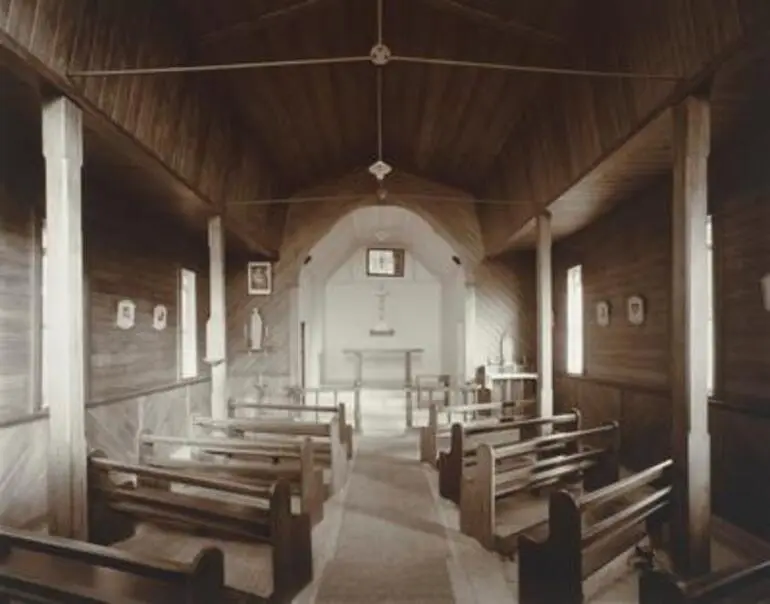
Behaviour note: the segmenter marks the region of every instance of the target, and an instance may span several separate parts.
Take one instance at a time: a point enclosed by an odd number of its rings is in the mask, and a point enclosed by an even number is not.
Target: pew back
[[[538,540],[525,534],[519,537],[519,583],[521,604],[537,604],[554,601],[575,604],[583,602],[583,580],[591,575],[638,542],[645,535],[640,527],[645,525],[652,540],[657,541],[666,516],[671,489],[669,472],[673,462],[668,460],[648,469],[579,497],[565,491],[559,491],[551,495],[549,503],[548,535],[545,540]],[[650,487],[655,488],[650,494],[644,492],[630,502],[625,501],[628,495]],[[608,516],[601,513],[601,508],[615,502],[616,511]],[[592,515],[601,519],[592,523],[587,519]],[[553,576],[558,576],[561,580],[553,581]]]
[[[171,561],[134,556],[116,549],[73,540],[42,535],[24,531],[0,528],[0,601],[112,602],[132,598],[148,602],[178,601],[193,604],[225,601],[224,562],[222,551],[216,548],[204,548],[191,564],[182,564]]]

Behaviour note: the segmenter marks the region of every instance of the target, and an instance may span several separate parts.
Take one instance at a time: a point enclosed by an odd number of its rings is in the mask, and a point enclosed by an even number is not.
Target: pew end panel
[[[441,463],[439,467],[439,491],[441,496],[455,503],[459,502],[460,494],[460,483],[464,458],[463,454],[464,442],[464,431],[461,424],[456,423],[451,426],[450,439],[450,448],[448,452],[444,453],[442,451]]]
[[[313,571],[311,521],[307,514],[291,515],[291,494],[289,484],[280,480],[274,485],[270,503],[270,521],[273,546],[272,552],[273,574],[273,594],[270,602],[281,603],[289,603],[313,578]]]
[[[590,468],[585,471],[583,480],[584,488],[588,491],[593,491],[620,481],[620,427],[618,421],[613,421],[606,424],[608,426],[613,426],[614,429],[601,435],[600,445],[603,453],[596,459],[596,463]]]
[[[308,437],[303,442],[300,453],[301,457],[300,468],[301,475],[300,482],[301,511],[310,515],[312,526],[322,522],[324,516],[325,490],[323,482],[323,470],[316,467],[314,456],[314,447],[312,439]]]
[[[496,499],[495,494],[495,456],[491,447],[487,444],[481,444],[477,452],[477,464],[472,473],[464,473],[460,497],[460,528],[462,533],[474,538],[487,549],[493,549],[495,540],[495,528],[494,524]]]

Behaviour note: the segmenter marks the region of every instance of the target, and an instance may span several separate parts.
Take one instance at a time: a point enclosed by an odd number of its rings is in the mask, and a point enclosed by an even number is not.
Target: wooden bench
[[[659,570],[644,571],[639,580],[639,604],[717,604],[725,602],[767,602],[770,595],[770,561],[766,561],[716,571],[704,576],[683,580],[670,573]]]
[[[459,504],[464,469],[476,464],[476,450],[480,444],[510,444],[537,437],[541,434],[544,428],[574,424],[576,429],[580,429],[580,414],[576,409],[569,413],[543,418],[531,418],[499,423],[492,425],[482,423],[465,426],[456,423],[452,426],[450,436],[450,449],[446,452],[441,452],[438,459],[439,481],[439,491],[441,496]]]
[[[171,561],[131,555],[115,548],[6,528],[0,528],[0,603],[23,602],[74,602],[87,603],[142,602],[152,603],[181,602],[193,604],[252,602],[257,600],[224,587],[224,558],[221,550],[213,547],[202,549],[191,564],[182,564]]]
[[[547,535],[524,534],[519,537],[519,604],[581,604],[583,600],[583,581],[640,541],[646,533],[653,539],[659,538],[661,529],[666,520],[671,489],[667,475],[673,462],[666,461],[605,487],[578,497],[564,490],[551,494],[549,504],[549,515],[546,527]],[[603,514],[607,507],[614,504],[615,509],[610,515]],[[629,502],[627,498],[635,492],[638,496]],[[653,492],[639,494],[640,490],[649,490],[653,486]]]
[[[320,423],[320,415],[331,414],[338,418],[340,442],[345,446],[348,459],[352,459],[354,451],[353,435],[354,431],[353,426],[347,422],[346,407],[345,403],[340,403],[335,406],[292,404],[255,403],[230,399],[228,403],[228,412],[231,419],[245,418],[249,420],[249,416],[239,416],[237,411],[252,411],[258,413],[286,412],[290,417],[315,415],[315,422]]]
[[[214,475],[249,484],[266,487],[281,479],[288,481],[293,495],[299,499],[299,512],[308,514],[313,525],[319,524],[324,515],[325,491],[323,481],[323,470],[315,465],[314,446],[310,438],[285,448],[275,448],[244,439],[171,437],[154,435],[146,429],[139,437],[139,464],[148,466],[200,474]],[[190,454],[182,459],[159,454],[158,448],[186,448]]]
[[[586,488],[595,489],[617,481],[619,474],[619,431],[617,423],[610,423],[595,428],[570,432],[560,432],[508,445],[497,446],[481,443],[476,451],[475,466],[464,471],[460,500],[460,526],[463,533],[475,538],[486,548],[510,556],[516,552],[518,531],[499,534],[497,509],[500,502],[531,491],[582,479]],[[601,447],[582,446],[584,439],[600,436],[604,442]]]
[[[314,444],[314,458],[321,467],[328,468],[330,472],[329,483],[329,492],[333,495],[343,488],[347,479],[348,469],[347,452],[339,437],[339,424],[336,418],[320,424],[314,422],[262,420],[250,418],[226,419],[222,420],[199,416],[193,416],[191,420],[194,436],[196,432],[207,434],[222,432],[232,439],[242,438],[254,441],[277,448],[288,448],[310,436]]]
[[[451,427],[453,420],[453,416],[462,415],[461,424],[467,427],[476,426],[482,427],[489,426],[494,426],[506,421],[513,421],[521,418],[523,407],[532,402],[528,401],[518,401],[448,405],[438,402],[432,402],[428,407],[428,422],[426,426],[420,428],[419,436],[420,442],[420,461],[436,465],[440,450],[446,449],[450,443]],[[479,415],[485,412],[497,412],[497,416],[492,416],[479,419]],[[503,412],[509,409],[513,411],[509,417],[505,417]],[[439,419],[444,414],[446,418],[446,423],[442,425]]]
[[[272,602],[288,602],[313,579],[313,568],[310,518],[305,514],[292,515],[290,485],[284,480],[278,480],[270,489],[198,475],[109,460],[98,451],[89,455],[88,470],[89,533],[92,541],[102,544],[116,543],[135,533],[137,525],[144,522],[182,529],[196,535],[267,544],[270,548],[272,591],[268,596]]]

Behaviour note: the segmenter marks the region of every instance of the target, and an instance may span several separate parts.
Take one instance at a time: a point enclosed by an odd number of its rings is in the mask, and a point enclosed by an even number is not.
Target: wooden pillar
[[[537,365],[538,379],[538,411],[541,416],[546,417],[553,415],[553,315],[552,292],[552,244],[551,215],[547,211],[537,216],[537,319],[538,325],[537,329],[538,361]]]
[[[227,402],[226,324],[225,263],[224,229],[221,216],[216,216],[209,219],[208,230],[208,237],[210,268],[209,274],[210,294],[210,310],[207,325],[207,350],[206,357],[211,366],[211,413],[213,418],[224,419],[228,417]]]
[[[407,430],[413,427],[413,411],[412,374],[413,367],[412,365],[413,359],[412,357],[413,351],[405,351],[405,398],[406,416],[405,421]]]
[[[46,260],[48,264],[43,305],[47,333],[44,350],[46,371],[44,391],[49,411],[48,476],[48,528],[51,535],[87,540],[87,447],[85,435],[85,378],[86,374],[84,312],[83,242],[81,202],[81,175],[83,156],[82,114],[80,109],[67,98],[61,97],[44,104],[42,118],[43,150],[46,166]]]
[[[300,290],[299,285],[293,285],[289,292],[289,315],[290,319],[289,332],[289,380],[290,385],[295,386],[301,383],[300,358],[300,342],[301,338],[300,329]]]
[[[672,424],[672,451],[675,463],[672,515],[672,555],[676,572],[686,576],[710,572],[710,439],[708,427],[707,374],[708,369],[707,348],[708,342],[707,256],[706,233],[708,157],[710,148],[710,108],[708,98],[691,96],[674,108],[674,179],[672,225],[672,246],[673,258],[671,344]]]

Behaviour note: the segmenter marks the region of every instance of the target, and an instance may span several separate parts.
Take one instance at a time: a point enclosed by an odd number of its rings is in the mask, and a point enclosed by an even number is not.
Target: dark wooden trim
[[[648,384],[621,381],[604,378],[598,378],[586,375],[574,375],[566,373],[558,372],[553,376],[557,380],[565,379],[570,380],[576,380],[602,386],[617,388],[622,390],[662,396],[671,396],[671,391],[669,386],[663,386]]]

